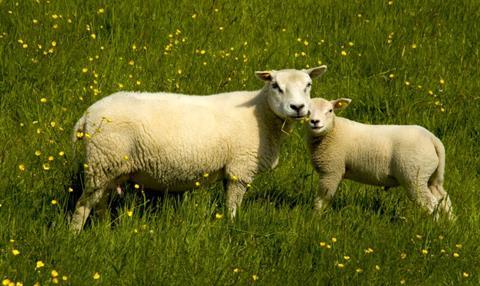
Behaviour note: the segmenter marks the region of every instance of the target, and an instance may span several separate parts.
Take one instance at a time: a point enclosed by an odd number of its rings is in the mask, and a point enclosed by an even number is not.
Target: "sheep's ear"
[[[345,108],[350,104],[351,100],[352,99],[346,98],[338,98],[340,99],[332,100],[331,102],[334,108],[334,110],[341,110]]]
[[[256,71],[255,74],[258,78],[264,81],[268,81],[268,82],[272,81],[273,77],[272,78],[273,71]]]
[[[321,77],[327,70],[327,66],[325,65],[321,65],[323,66],[315,67],[304,71],[309,74],[310,78],[315,79],[313,78]]]

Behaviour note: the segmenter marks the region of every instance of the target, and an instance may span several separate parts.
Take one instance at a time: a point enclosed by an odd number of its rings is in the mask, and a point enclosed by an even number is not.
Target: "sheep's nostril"
[[[310,123],[314,125],[318,124],[320,121],[321,120],[316,120],[312,119],[311,121],[310,119]]]
[[[292,104],[290,104],[290,108],[295,111],[298,112],[301,110],[302,110],[303,106],[304,107],[306,106],[303,104],[296,105]]]

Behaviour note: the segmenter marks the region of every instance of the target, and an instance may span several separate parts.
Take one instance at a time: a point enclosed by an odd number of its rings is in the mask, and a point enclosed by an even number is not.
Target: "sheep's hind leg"
[[[86,186],[84,192],[79,199],[76,205],[74,213],[70,223],[70,229],[77,233],[81,231],[87,219],[90,214],[92,209],[97,206],[97,204],[106,199],[105,197],[109,186],[108,179],[97,174],[96,175],[87,173],[85,178]]]
[[[111,196],[110,194],[114,193],[113,192],[113,188],[107,188],[106,192],[105,193],[101,198],[95,207],[95,213],[99,218],[100,220],[109,221],[110,219],[110,208],[109,204]]]

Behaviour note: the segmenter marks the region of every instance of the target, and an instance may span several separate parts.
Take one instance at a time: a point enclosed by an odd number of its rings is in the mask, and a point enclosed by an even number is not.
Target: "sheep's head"
[[[319,77],[324,74],[327,69],[325,65],[306,70],[296,70],[290,69],[275,71],[259,71],[255,73],[257,77],[266,82],[266,87],[268,95],[268,102],[271,109],[276,115],[283,119],[291,119],[298,120],[306,116],[310,113],[310,92],[313,78]]]
[[[311,100],[311,114],[308,122],[309,126],[310,133],[314,136],[321,136],[325,134],[332,129],[334,123],[335,117],[335,111],[343,109],[347,107],[350,103],[351,99],[346,98],[342,98],[330,101],[326,100],[322,98],[315,98]]]

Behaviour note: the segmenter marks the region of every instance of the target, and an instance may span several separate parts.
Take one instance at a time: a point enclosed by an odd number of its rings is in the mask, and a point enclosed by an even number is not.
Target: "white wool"
[[[287,128],[295,121],[307,115],[309,111],[311,77],[320,76],[327,68],[323,66],[306,71],[292,70],[257,72],[257,76],[266,82],[263,89],[256,91],[239,91],[206,96],[197,96],[167,93],[118,92],[102,99],[90,106],[75,126],[74,133],[83,132],[86,151],[86,189],[78,202],[72,222],[72,228],[78,231],[82,228],[87,216],[92,208],[102,209],[109,192],[127,179],[147,188],[172,192],[193,189],[196,182],[204,184],[210,181],[225,180],[227,189],[227,205],[233,217],[242,200],[246,187],[257,173],[275,167],[278,162],[280,146],[286,135],[282,128],[285,123]]]
[[[345,107],[350,103],[350,99],[340,99],[329,101],[320,98],[312,99],[309,126],[310,130],[308,140],[313,164],[320,177],[319,197],[315,200],[317,209],[323,209],[333,197],[340,181],[344,178],[366,184],[389,187],[402,186],[408,191],[409,197],[416,201],[431,214],[438,208],[451,216],[451,202],[443,187],[443,182],[445,162],[445,154],[444,147],[440,140],[425,128],[414,125],[371,125],[359,123],[345,118],[335,116],[334,111]]]

